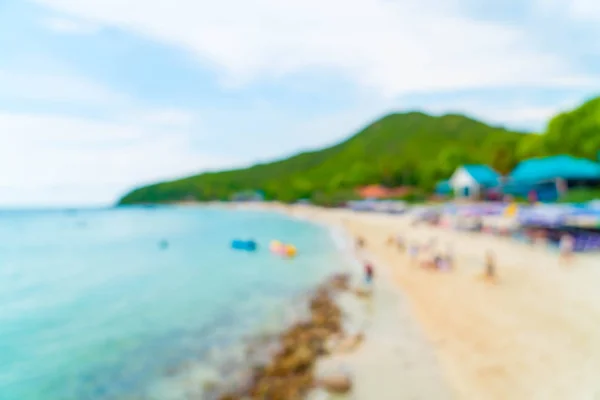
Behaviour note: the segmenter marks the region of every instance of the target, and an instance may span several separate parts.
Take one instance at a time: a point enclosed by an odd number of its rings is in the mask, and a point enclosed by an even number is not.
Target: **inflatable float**
[[[256,251],[258,246],[257,247],[257,243],[253,240],[241,240],[237,239],[232,241],[231,245],[232,249],[247,251]]]
[[[297,252],[296,247],[290,244],[286,244],[281,242],[277,240],[273,240],[270,244],[270,251],[273,253],[283,257],[292,258],[296,256]]]

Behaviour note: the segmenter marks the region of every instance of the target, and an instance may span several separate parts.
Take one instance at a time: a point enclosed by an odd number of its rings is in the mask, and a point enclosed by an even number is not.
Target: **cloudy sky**
[[[598,91],[600,77],[600,2],[596,0],[505,0],[485,3],[473,0],[0,0],[0,205],[51,205],[108,204],[134,185],[205,170],[242,165],[332,143],[391,110],[417,109],[437,113],[461,111],[490,122],[531,130],[541,130],[550,114],[575,105]]]

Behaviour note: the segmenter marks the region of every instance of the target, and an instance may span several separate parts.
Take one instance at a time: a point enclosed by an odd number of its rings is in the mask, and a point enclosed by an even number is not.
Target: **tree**
[[[466,152],[463,148],[456,146],[448,147],[442,150],[439,155],[437,161],[436,166],[442,176],[449,177],[456,169],[462,165],[468,164],[472,163],[473,157]]]
[[[545,139],[542,135],[536,134],[527,134],[529,135],[524,135],[517,145],[515,151],[515,158],[518,160],[524,160],[529,158],[540,157],[546,154]]]

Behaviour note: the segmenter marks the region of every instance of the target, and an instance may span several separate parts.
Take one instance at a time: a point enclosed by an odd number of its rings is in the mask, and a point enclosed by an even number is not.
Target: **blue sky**
[[[249,164],[336,142],[387,112],[418,109],[433,113],[462,112],[492,123],[540,132],[551,114],[574,106],[597,93],[600,73],[600,2],[589,0],[511,0],[483,6],[475,0],[286,0],[219,0],[4,0],[0,2],[0,150],[0,205],[109,204],[133,186],[207,170]]]

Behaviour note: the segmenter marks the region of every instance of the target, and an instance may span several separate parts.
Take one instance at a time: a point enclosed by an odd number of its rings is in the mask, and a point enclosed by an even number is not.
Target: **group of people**
[[[442,271],[450,271],[455,268],[453,249],[449,242],[446,246],[446,251],[440,250],[436,238],[432,238],[424,244],[420,244],[416,242],[408,243],[402,235],[390,236],[387,241],[387,246],[393,246],[402,253],[408,252],[411,265],[417,265],[426,269]],[[575,239],[570,234],[563,234],[559,240],[560,258],[563,263],[570,263],[573,255]],[[482,278],[492,281],[496,281],[497,277],[495,254],[490,249],[485,253]],[[364,261],[364,279],[367,284],[371,284],[374,277],[374,268],[372,262]],[[365,239],[359,236],[356,241],[357,250],[365,247]]]
[[[417,265],[426,269],[442,271],[450,271],[455,268],[454,261],[454,255],[452,246],[449,242],[446,247],[446,251],[441,251],[437,245],[437,238],[432,238],[424,244],[413,242],[408,245],[402,236],[399,235],[395,237],[389,237],[387,242],[388,246],[394,246],[403,253],[407,251],[412,265]],[[483,277],[492,281],[496,281],[496,261],[494,253],[489,250],[485,253]],[[374,277],[374,268],[372,262],[364,261],[364,279],[367,284],[371,284]],[[356,242],[357,249],[362,249],[365,245],[365,240],[359,236]]]
[[[454,254],[452,246],[449,242],[444,252],[438,248],[436,238],[431,238],[427,243],[421,244],[414,242],[408,246],[408,253],[412,265],[418,265],[423,268],[441,271],[451,271],[455,266]],[[485,255],[484,276],[489,279],[496,279],[496,263],[494,253],[488,250]],[[395,245],[401,252],[405,252],[407,247],[405,241],[400,235],[395,238],[392,237],[388,238],[388,245]]]
[[[398,235],[396,238],[392,237],[388,238],[388,245],[395,246],[403,253],[408,249],[408,253],[412,265],[418,264],[420,266],[424,268],[440,270],[451,270],[453,267],[454,259],[451,245],[448,244],[445,252],[440,251],[437,247],[437,238],[431,238],[426,244],[420,244],[415,242],[411,243],[407,246],[406,242],[402,236]]]
[[[557,241],[560,257],[560,262],[563,264],[570,264],[572,261],[575,249],[575,239],[573,235],[567,232],[561,233],[558,237],[555,233],[551,235],[545,230],[541,229],[536,230],[529,230],[525,231],[527,239],[531,245],[546,245],[551,241]]]

